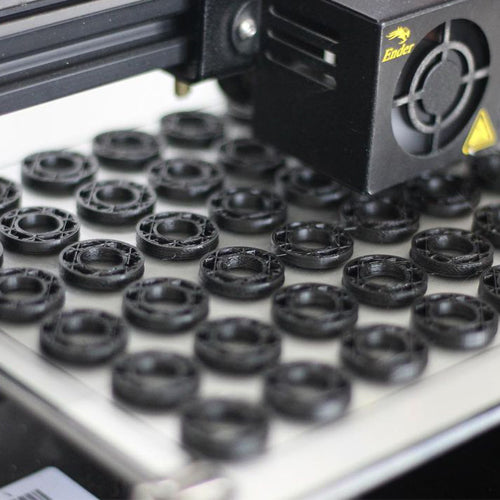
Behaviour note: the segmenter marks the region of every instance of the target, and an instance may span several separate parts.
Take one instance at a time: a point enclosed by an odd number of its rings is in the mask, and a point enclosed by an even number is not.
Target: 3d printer
[[[0,113],[6,113],[156,68],[168,70],[178,78],[179,86],[209,78],[223,78],[223,86],[234,99],[252,104],[257,136],[357,190],[374,193],[419,175],[422,171],[440,168],[496,144],[500,117],[500,106],[497,89],[500,84],[500,67],[495,49],[499,44],[500,5],[494,0],[308,0],[234,0],[227,2],[216,0],[7,0],[0,9]]]

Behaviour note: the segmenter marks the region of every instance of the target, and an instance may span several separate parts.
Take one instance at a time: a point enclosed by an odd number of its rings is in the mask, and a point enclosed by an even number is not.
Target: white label
[[[0,489],[0,500],[99,500],[55,467],[49,467],[15,482]]]

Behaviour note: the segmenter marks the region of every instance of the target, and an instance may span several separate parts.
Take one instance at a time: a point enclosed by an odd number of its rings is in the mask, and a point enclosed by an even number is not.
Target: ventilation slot
[[[335,72],[337,64],[337,51],[338,41],[319,32],[318,27],[312,27],[307,21],[294,18],[273,6],[269,9],[270,19],[268,31],[268,47],[266,53],[266,57],[273,62],[290,70],[331,90],[336,88]]]

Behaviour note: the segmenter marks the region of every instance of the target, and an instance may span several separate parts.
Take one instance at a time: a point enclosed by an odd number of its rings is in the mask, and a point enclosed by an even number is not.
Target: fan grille
[[[485,91],[489,76],[490,54],[486,37],[480,28],[474,23],[464,20],[456,20],[447,22],[430,32],[415,50],[404,69],[396,90],[393,104],[392,119],[394,134],[401,147],[413,155],[422,156],[436,154],[453,141],[463,130],[477,110]]]

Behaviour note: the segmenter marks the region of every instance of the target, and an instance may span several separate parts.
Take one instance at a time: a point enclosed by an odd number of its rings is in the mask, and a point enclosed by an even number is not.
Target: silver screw
[[[252,18],[246,18],[241,21],[238,27],[238,34],[239,38],[243,41],[248,40],[256,36],[257,32],[257,26],[256,21]]]

